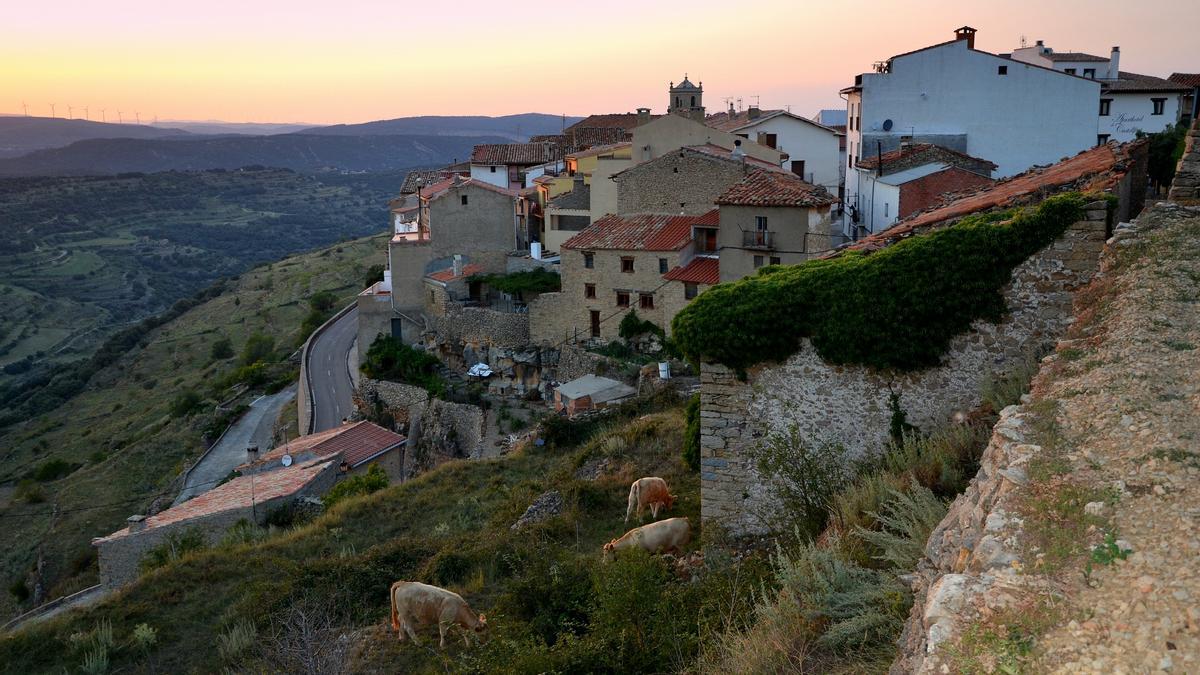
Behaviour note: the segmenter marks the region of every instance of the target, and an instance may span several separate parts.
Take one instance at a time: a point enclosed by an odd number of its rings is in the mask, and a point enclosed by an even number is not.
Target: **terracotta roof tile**
[[[466,278],[483,272],[483,268],[481,264],[470,263],[463,266],[462,275],[455,275],[452,267],[430,273],[425,276],[432,280],[447,283],[459,278]]]
[[[1111,144],[1101,145],[1047,167],[1038,167],[991,185],[973,193],[956,195],[941,205],[914,215],[881,232],[874,234],[824,256],[829,257],[835,256],[846,250],[874,251],[924,230],[934,228],[971,214],[988,211],[993,208],[1003,208],[1041,198],[1048,194],[1065,187],[1084,192],[1109,190],[1125,175],[1132,152],[1147,141],[1135,141],[1121,145]]]
[[[629,131],[637,125],[638,117],[636,113],[618,113],[616,114],[599,114],[591,115],[566,128],[563,132],[567,132],[587,128],[617,128]],[[652,115],[650,119],[657,119],[661,115]]]
[[[717,204],[761,206],[812,207],[829,206],[838,200],[822,187],[814,185],[803,180],[798,176],[787,172],[753,169],[739,182],[733,185],[715,200]]]
[[[1188,74],[1190,73],[1172,73],[1168,80],[1174,83],[1184,85],[1182,86],[1193,88],[1200,87],[1200,73]]]
[[[693,225],[715,226],[719,223],[718,210],[714,209],[703,215],[697,216],[653,214],[608,215],[596,221],[561,245],[565,249],[598,249],[621,250],[673,251],[683,248],[692,238],[691,229]]]
[[[255,463],[255,467],[278,461],[286,454],[296,458],[303,454],[309,454],[313,458],[327,458],[338,454],[353,467],[366,459],[377,455],[404,442],[406,438],[366,421],[360,421],[298,438],[262,454]]]
[[[1078,52],[1052,52],[1050,53],[1041,55],[1053,62],[1108,62],[1111,58]]]
[[[471,159],[471,164],[498,165],[522,165],[527,166],[541,164],[553,160],[558,152],[555,144],[544,142],[536,143],[482,144],[474,146]]]
[[[1102,91],[1133,92],[1181,92],[1187,90],[1187,86],[1173,81],[1153,76],[1138,74],[1120,70],[1118,80],[1102,80]]]
[[[928,155],[930,162],[941,161],[942,158],[964,160],[970,163],[980,163],[990,166],[993,170],[999,167],[995,163],[947,148],[927,143],[918,143],[913,145],[884,153],[880,156],[867,156],[856,162],[856,166],[866,169],[875,169],[881,158],[886,171],[888,164],[903,158],[910,160],[909,165],[915,156]],[[957,166],[958,162],[949,161]]]
[[[746,125],[752,122],[756,122],[773,113],[780,112],[779,110],[761,110],[758,117],[751,119],[749,109],[741,111],[736,111],[732,114],[726,111],[712,114],[705,117],[704,124],[709,127],[715,129],[728,132]]]
[[[332,465],[333,461],[313,461],[273,471],[235,478],[189,500],[146,518],[145,523],[146,529],[164,526],[220,512],[249,507],[254,503],[261,503],[296,493],[305,487],[323,471]],[[110,540],[128,535],[130,531],[126,528],[106,536],[102,540]]]
[[[454,172],[448,171],[441,169],[435,170],[416,170],[408,172],[403,182],[400,192],[401,195],[416,193],[418,184],[421,185],[423,192],[425,187],[435,183],[441,182],[453,176]]]
[[[719,259],[714,257],[696,257],[682,267],[676,267],[665,274],[663,278],[669,280],[707,285],[715,285],[720,281],[719,264]]]

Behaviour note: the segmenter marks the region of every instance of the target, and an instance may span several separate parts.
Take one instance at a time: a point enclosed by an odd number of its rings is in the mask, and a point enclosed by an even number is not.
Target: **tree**
[[[241,357],[241,365],[246,366],[261,362],[269,361],[273,360],[275,347],[275,341],[273,337],[259,333],[254,333],[248,338],[243,350]]]
[[[312,296],[309,300],[310,306],[313,310],[324,313],[331,311],[334,307],[337,301],[337,296],[332,292],[328,290],[322,290]]]
[[[1184,141],[1187,129],[1186,125],[1178,123],[1157,133],[1149,134],[1138,132],[1138,138],[1149,137],[1147,173],[1153,185],[1157,188],[1166,188],[1173,180],[1177,163],[1182,154]]]
[[[189,415],[199,408],[202,400],[199,394],[193,390],[188,389],[182,392],[172,401],[170,411],[173,417],[183,417]]]
[[[224,360],[233,357],[235,353],[231,341],[228,337],[221,337],[212,344],[210,354],[211,358],[215,360]]]
[[[384,276],[385,266],[381,264],[370,265],[365,274],[364,283],[365,287],[369,287],[378,282],[383,280]]]

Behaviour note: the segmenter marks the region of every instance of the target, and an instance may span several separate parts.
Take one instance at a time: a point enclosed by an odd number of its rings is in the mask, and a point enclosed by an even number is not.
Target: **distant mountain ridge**
[[[535,135],[554,134],[584,118],[540,113],[525,113],[498,117],[478,116],[429,116],[407,117],[356,124],[343,124],[311,128],[298,132],[302,134],[337,135],[386,135],[403,134],[461,136],[500,136],[512,141],[522,142]]]
[[[146,125],[107,123],[76,119],[12,116],[0,116],[0,158],[15,157],[46,148],[62,147],[78,141],[100,138],[118,138],[151,139],[189,136],[183,129],[157,127]]]
[[[0,175],[99,175],[133,172],[154,172],[174,170],[234,169],[255,164],[306,172],[326,170],[361,171],[382,171],[442,165],[468,158],[475,144],[506,142],[507,138],[496,136],[363,135],[283,134],[270,136],[232,136],[170,139],[95,139],[77,142],[66,147],[41,150],[16,158],[0,159]]]

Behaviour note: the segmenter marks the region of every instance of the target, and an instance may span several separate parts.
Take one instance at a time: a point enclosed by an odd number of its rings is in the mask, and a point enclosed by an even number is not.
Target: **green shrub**
[[[986,445],[989,429],[983,426],[969,425],[958,425],[948,427],[926,436],[907,434],[901,443],[888,448],[879,460],[881,467],[896,475],[909,476],[917,483],[929,488],[936,494],[943,497],[951,497],[964,490],[967,480],[977,472],[979,458]]]
[[[8,589],[11,595],[16,599],[17,603],[23,603],[30,597],[30,592],[23,579],[18,579],[10,584]]]
[[[877,531],[859,526],[854,529],[854,536],[874,546],[880,552],[874,557],[889,564],[893,570],[906,571],[913,570],[924,553],[925,546],[930,534],[946,513],[947,505],[928,489],[920,485],[915,485],[908,492],[890,491],[890,497],[879,511],[870,514],[880,527]]]
[[[778,522],[781,515],[792,522],[785,524],[797,529],[806,540],[816,537],[826,525],[831,498],[846,486],[854,474],[843,447],[834,445],[809,446],[800,436],[798,428],[794,423],[784,432],[773,433],[763,442],[751,450],[750,454],[761,474],[772,482],[782,506],[778,511],[774,510],[767,522]]]
[[[170,412],[173,417],[184,417],[190,415],[201,407],[202,398],[198,393],[190,389],[183,391],[174,398],[170,407]]]
[[[217,636],[218,653],[226,663],[234,663],[257,643],[257,630],[253,623],[245,619],[241,619],[236,623],[228,627]]]
[[[388,486],[388,476],[378,464],[371,464],[366,473],[353,476],[339,482],[327,493],[321,498],[325,507],[328,508],[348,497],[373,493]]]
[[[248,338],[241,355],[240,362],[242,366],[249,366],[262,362],[267,362],[275,360],[275,340],[272,336],[259,333],[254,333]]]
[[[372,264],[366,271],[364,277],[364,288],[367,288],[384,279],[385,265],[381,264]]]
[[[66,461],[60,458],[56,458],[42,462],[35,470],[32,477],[39,482],[48,482],[57,480],[68,475],[78,468],[78,465]]]
[[[500,275],[491,274],[481,275],[474,275],[467,280],[471,282],[481,282],[494,289],[516,296],[526,293],[537,293],[556,292],[561,290],[561,278],[559,274],[540,267],[529,270]]]
[[[697,392],[689,398],[685,411],[686,419],[686,428],[683,443],[682,455],[685,462],[693,471],[700,469],[700,396]]]
[[[440,363],[436,357],[424,351],[405,345],[400,339],[380,334],[369,347],[365,361],[360,369],[370,378],[404,382],[426,389],[431,395],[441,397],[445,392],[445,384],[437,371]]]
[[[1021,396],[1029,391],[1030,382],[1037,373],[1038,369],[1038,361],[1031,358],[1005,372],[992,374],[984,383],[981,388],[981,400],[989,405],[997,413],[1008,406],[1019,404]]]
[[[165,566],[179,560],[190,553],[205,550],[208,546],[203,531],[197,527],[181,531],[170,532],[159,545],[147,551],[141,560],[139,566],[143,573]]]
[[[631,309],[628,313],[624,315],[619,325],[618,332],[619,336],[625,340],[629,340],[641,335],[648,334],[656,335],[661,339],[665,339],[665,333],[663,329],[649,320],[645,320],[640,318],[635,310]]]
[[[33,504],[45,502],[45,492],[41,485],[37,484],[32,478],[26,478],[18,482],[14,495],[14,500],[20,503]]]
[[[937,365],[954,337],[966,331],[974,320],[999,321],[1006,309],[1001,292],[1016,266],[1054,240],[1082,215],[1085,199],[1076,192],[1048,198],[1036,208],[970,216],[949,227],[914,236],[873,253],[849,252],[827,259],[817,259],[793,266],[772,266],[740,281],[715,285],[685,307],[674,319],[672,334],[676,345],[690,360],[720,362],[744,374],[746,368],[765,361],[783,361],[799,348],[801,339],[808,336],[817,352],[830,364],[858,364],[883,369],[914,370]]]
[[[227,337],[221,337],[212,344],[210,350],[210,357],[214,360],[224,360],[234,356],[234,351],[231,340]]]
[[[592,587],[590,566],[564,552],[554,552],[543,555],[530,555],[527,559],[515,561],[516,567],[507,585],[508,589],[497,602],[497,611],[527,623],[533,634],[546,645],[554,646],[564,634],[580,635],[586,632],[592,609]]]
[[[328,290],[322,290],[310,297],[309,303],[312,310],[327,314],[333,309],[337,302],[337,296],[332,292]]]

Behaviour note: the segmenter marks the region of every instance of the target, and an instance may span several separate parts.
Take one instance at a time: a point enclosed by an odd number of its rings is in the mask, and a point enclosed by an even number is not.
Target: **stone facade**
[[[411,445],[410,461],[406,467],[408,477],[432,468],[445,461],[463,458],[482,458],[484,431],[484,413],[478,406],[448,402],[438,399],[432,399],[412,427],[415,440]]]
[[[716,157],[703,153],[683,148],[625,170],[613,177],[617,184],[617,214],[648,213],[701,215],[712,210],[715,199],[744,177],[744,167],[741,162]]]
[[[722,521],[735,530],[754,532],[770,528],[757,514],[770,512],[773,502],[750,460],[751,449],[766,437],[795,425],[801,437],[811,445],[840,444],[854,455],[883,446],[889,437],[891,411],[888,398],[895,391],[909,422],[923,428],[936,428],[948,423],[956,412],[972,409],[979,401],[981,386],[991,376],[1023,365],[1053,345],[1071,321],[1072,292],[1091,279],[1106,237],[1107,217],[1104,201],[1087,205],[1086,219],[1072,225],[1062,237],[1018,266],[1003,293],[1010,312],[998,325],[978,320],[969,332],[954,338],[941,366],[916,372],[888,374],[857,366],[835,366],[825,363],[805,339],[800,350],[785,362],[751,369],[747,382],[740,382],[732,371],[718,364],[702,364],[701,382],[702,518]]]
[[[755,273],[759,267],[771,264],[797,264],[830,249],[832,224],[829,207],[816,208],[721,205],[720,210],[720,227],[718,233],[721,281],[737,280]],[[757,221],[759,217],[766,218],[767,227],[765,235],[757,233]]]
[[[1168,196],[1171,201],[1189,202],[1200,201],[1200,118],[1194,120],[1186,136],[1184,153],[1179,162],[1176,171]]]

